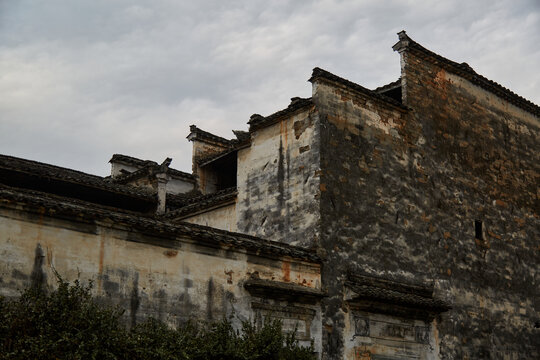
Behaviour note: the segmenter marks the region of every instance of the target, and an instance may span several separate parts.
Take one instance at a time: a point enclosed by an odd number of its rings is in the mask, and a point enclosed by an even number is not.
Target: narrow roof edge
[[[422,58],[442,67],[468,80],[472,83],[488,91],[522,109],[536,116],[540,116],[540,107],[531,101],[515,93],[501,85],[477,73],[466,63],[457,63],[427,49],[410,38],[404,30],[398,33],[399,41],[393,46],[393,50],[398,52],[411,51],[418,55]]]

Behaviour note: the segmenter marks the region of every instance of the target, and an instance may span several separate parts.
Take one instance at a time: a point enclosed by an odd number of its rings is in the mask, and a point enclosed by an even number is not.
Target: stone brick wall
[[[440,328],[442,358],[533,358],[537,356],[540,345],[538,330],[534,330],[534,322],[538,320],[539,303],[532,303],[539,294],[538,276],[540,225],[539,219],[540,161],[538,145],[540,141],[540,121],[537,117],[508,103],[485,90],[425,59],[421,59],[411,52],[405,52],[402,71],[407,84],[406,89],[408,105],[414,108],[409,121],[418,131],[412,132],[410,142],[419,144],[413,151],[418,160],[412,186],[425,195],[424,204],[417,202],[425,213],[425,222],[430,238],[439,243],[427,255],[432,258],[434,272],[449,282],[455,310],[443,317]],[[481,235],[477,239],[474,221],[481,222]]]
[[[373,97],[322,80],[314,82],[313,96],[321,121],[321,244],[328,256],[321,275],[330,295],[324,303],[323,341],[327,359],[350,358],[345,349],[354,349],[358,340],[348,338],[351,312],[343,297],[343,281],[347,270],[411,282],[434,283],[436,296],[450,301],[455,308],[434,321],[431,336],[440,347],[440,359],[533,359],[539,348],[538,331],[534,329],[539,307],[532,300],[538,297],[539,229],[538,210],[539,142],[538,119],[437,66],[405,53],[403,73],[408,111]],[[434,355],[426,349],[423,359]]]

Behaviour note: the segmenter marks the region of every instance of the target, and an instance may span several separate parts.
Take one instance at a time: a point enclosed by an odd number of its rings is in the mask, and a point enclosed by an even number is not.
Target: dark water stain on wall
[[[135,275],[133,279],[133,284],[130,299],[130,313],[131,327],[135,326],[136,324],[136,320],[137,312],[139,308],[140,304],[140,299],[139,295],[138,284],[139,274],[135,272]]]
[[[215,287],[214,282],[212,277],[211,277],[208,282],[207,295],[207,305],[206,314],[207,320],[212,321],[214,317],[213,314],[213,305],[215,293]]]
[[[31,278],[31,283],[32,287],[37,287],[42,288],[46,283],[46,275],[43,269],[44,262],[45,256],[42,248],[40,244],[38,243],[35,249],[34,263],[30,278]]]
[[[280,138],[277,173],[278,191],[277,197],[278,203],[277,211],[281,214],[281,210],[285,207],[285,186],[284,182],[285,178],[284,152],[282,139]],[[278,225],[279,232],[282,233],[285,228],[285,222],[279,222]]]

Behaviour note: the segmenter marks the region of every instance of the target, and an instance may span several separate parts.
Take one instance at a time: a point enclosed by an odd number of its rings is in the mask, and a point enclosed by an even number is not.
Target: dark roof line
[[[448,59],[425,48],[410,38],[405,31],[398,32],[399,40],[393,47],[394,51],[410,50],[420,57],[444,68],[468,80],[474,84],[485,89],[520,108],[529,112],[536,116],[540,116],[540,106],[539,106],[515,93],[499,84],[477,73],[466,63],[458,63]]]
[[[234,152],[238,150],[239,149],[235,147],[233,148],[224,150],[207,156],[201,157],[195,160],[199,166],[203,166],[220,158]]]
[[[306,108],[313,106],[312,98],[303,98],[295,97],[291,99],[291,102],[288,107],[282,110],[276,112],[268,116],[264,117],[258,114],[253,114],[248,122],[250,126],[249,129],[250,132],[270,125],[280,121],[283,117],[292,115],[297,112]]]
[[[268,256],[287,256],[296,259],[319,263],[321,259],[312,253],[301,248],[251,236],[184,222],[176,224],[134,214],[97,207],[93,204],[78,201],[74,202],[67,198],[53,197],[46,193],[22,191],[14,188],[0,187],[0,206],[10,207],[16,204],[25,204],[29,207],[25,209],[58,218],[74,218],[78,221],[89,221],[106,219],[111,221],[112,226],[123,225],[141,232],[163,238],[169,241],[164,243],[173,245],[179,237],[188,237],[204,244],[229,246],[244,249],[259,254],[264,254]]]
[[[114,183],[123,184],[125,184],[130,181],[138,178],[142,177],[150,172],[150,166],[146,165],[144,167],[133,172],[118,176],[119,177],[111,178]],[[157,166],[159,165],[154,165]]]
[[[229,140],[211,133],[203,130],[199,128],[195,125],[190,125],[190,133],[187,138],[191,140],[192,136],[192,135],[196,135],[198,139],[199,138],[203,140],[209,140],[213,142],[216,142],[226,147],[232,146],[233,142],[232,140]]]
[[[399,102],[391,98],[372,90],[370,90],[362,86],[333,74],[323,69],[317,67],[313,69],[312,77],[308,80],[313,83],[315,81],[319,79],[323,79],[343,86],[360,93],[379,100],[388,104],[392,105],[402,111],[406,111],[409,109]]]
[[[130,156],[121,154],[113,154],[110,160],[109,159],[109,163],[116,162],[120,162],[125,163],[131,165],[140,166],[144,166],[150,164],[156,164],[157,166],[157,162],[149,160],[144,160]]]
[[[235,199],[237,195],[237,191],[236,187],[231,187],[214,193],[185,199],[184,206],[176,210],[167,213],[162,216],[162,218],[167,219],[173,219],[187,215],[191,213],[221,204]]]
[[[7,169],[13,171],[27,173],[36,176],[59,180],[88,186],[108,191],[131,196],[155,202],[155,194],[144,189],[134,187],[126,185],[116,184],[103,177],[61,167],[25,159],[4,155],[0,155],[0,168]]]
[[[298,300],[298,298],[302,298],[302,300],[311,299],[315,301],[327,295],[323,291],[319,289],[288,282],[275,281],[262,279],[252,276],[252,278],[245,281],[244,284],[244,288],[253,295],[268,298],[268,297],[273,298],[274,297],[292,300]]]
[[[135,171],[112,179],[115,183],[124,184],[130,181],[159,171],[160,165],[155,164],[149,164],[140,169]],[[172,168],[168,168],[166,172],[169,175],[175,178],[180,178],[189,182],[195,183],[195,177],[191,174],[180,171]]]
[[[166,205],[168,211],[173,211],[178,209],[187,205],[188,200],[202,195],[199,191],[194,189],[187,193],[181,193],[177,194],[167,193],[166,196]]]
[[[449,304],[441,300],[428,298],[413,294],[404,293],[397,291],[375,287],[367,285],[360,285],[349,282],[345,284],[352,289],[357,295],[357,299],[368,300],[377,300],[386,303],[397,304],[405,306],[409,306],[422,309],[427,311],[444,312],[452,308]]]

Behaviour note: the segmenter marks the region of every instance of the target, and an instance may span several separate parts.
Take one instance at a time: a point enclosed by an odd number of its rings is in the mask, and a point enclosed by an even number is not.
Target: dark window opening
[[[205,178],[207,193],[211,193],[237,186],[237,152],[234,151],[207,164],[203,165],[202,169],[205,174]]]
[[[401,86],[400,86],[393,88],[379,93],[381,94],[391,98],[394,100],[398,101],[400,104],[402,101],[402,90]]]
[[[478,220],[475,220],[475,238],[481,240],[483,239],[483,236],[482,221]]]

